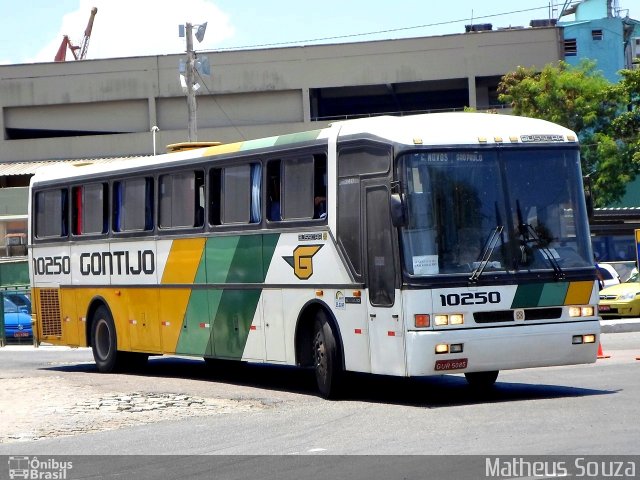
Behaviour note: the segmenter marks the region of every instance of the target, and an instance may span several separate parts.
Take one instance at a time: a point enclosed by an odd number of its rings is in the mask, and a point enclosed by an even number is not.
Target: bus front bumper
[[[453,373],[477,372],[551,366],[592,363],[596,361],[600,334],[600,325],[598,319],[539,325],[517,325],[506,327],[452,329],[446,330],[408,331],[406,337],[407,359],[407,376],[423,376]],[[575,343],[580,336],[595,335],[595,343]],[[451,350],[462,350],[449,353],[436,353],[436,348],[440,345],[439,350],[444,350],[447,344]]]

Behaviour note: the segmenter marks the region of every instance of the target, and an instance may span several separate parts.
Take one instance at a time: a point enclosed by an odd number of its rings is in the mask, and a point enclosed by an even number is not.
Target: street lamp
[[[155,125],[151,128],[151,129],[153,145],[153,156],[156,156],[156,134],[159,130],[159,127]]]

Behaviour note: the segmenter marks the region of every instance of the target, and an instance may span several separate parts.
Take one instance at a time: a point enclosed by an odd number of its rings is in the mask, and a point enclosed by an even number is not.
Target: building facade
[[[640,57],[640,22],[632,19],[627,16],[622,16],[623,12],[615,6],[612,0],[584,0],[568,10],[563,14],[574,14],[576,20],[567,22],[559,22],[564,30],[564,49],[566,61],[572,65],[578,65],[584,58],[597,61],[597,69],[602,71],[606,78],[612,82],[616,82],[620,79],[618,72],[623,69],[637,68]]]
[[[404,114],[475,107],[482,109],[497,105],[496,87],[502,75],[520,65],[544,65],[562,58],[562,30],[557,28],[527,28],[408,39],[256,50],[201,53],[208,56],[212,71],[211,77],[198,77],[197,113],[198,139],[229,142],[312,129],[335,119],[359,115]],[[0,66],[0,163],[42,160],[145,155],[153,152],[151,128],[157,125],[157,147],[187,139],[187,106],[178,76],[178,66],[182,54],[72,62]]]

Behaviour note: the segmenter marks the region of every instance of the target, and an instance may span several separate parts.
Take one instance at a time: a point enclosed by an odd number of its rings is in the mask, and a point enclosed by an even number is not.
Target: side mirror
[[[402,195],[398,193],[392,193],[390,199],[390,203],[391,215],[392,223],[394,227],[401,227],[406,225],[407,221],[406,212]]]

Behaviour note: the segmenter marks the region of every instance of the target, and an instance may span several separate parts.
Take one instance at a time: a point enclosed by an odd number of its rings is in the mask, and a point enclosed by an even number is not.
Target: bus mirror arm
[[[406,212],[404,202],[403,195],[399,193],[392,193],[390,199],[390,203],[391,215],[392,223],[394,227],[401,227],[406,225]]]

